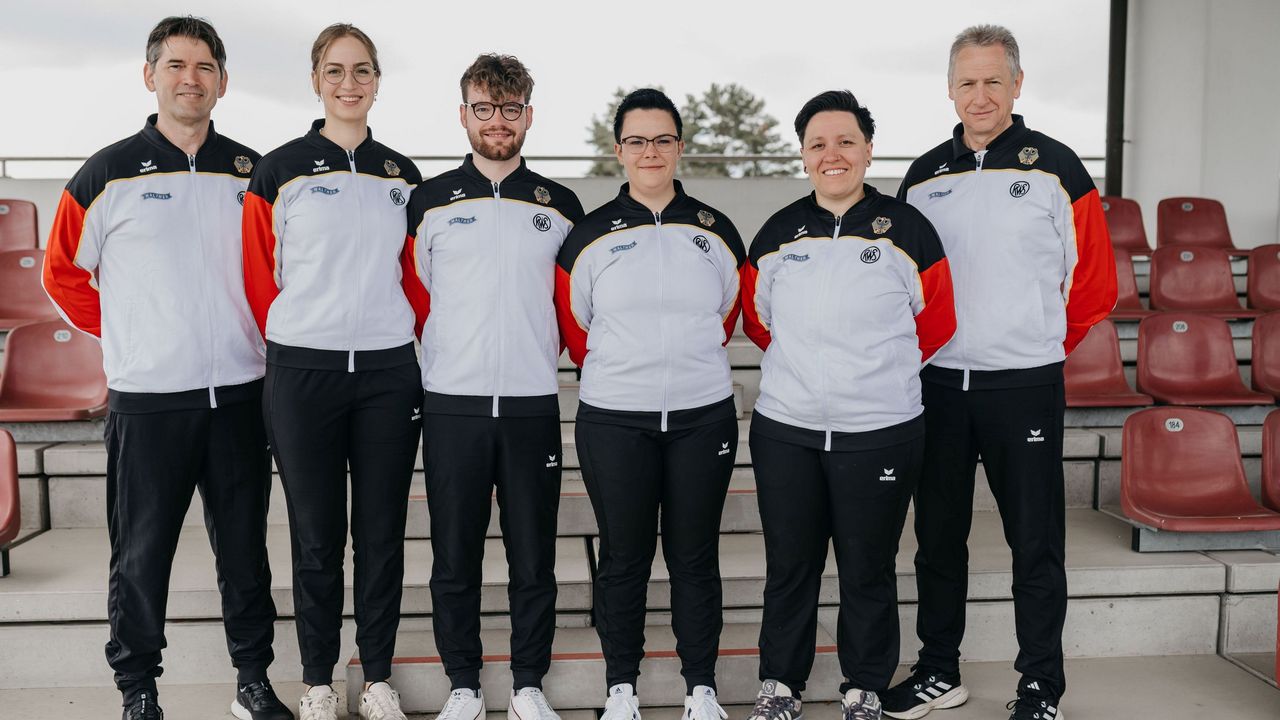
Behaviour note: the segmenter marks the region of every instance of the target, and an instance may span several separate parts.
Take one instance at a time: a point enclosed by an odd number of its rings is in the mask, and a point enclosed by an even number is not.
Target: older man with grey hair
[[[911,675],[882,697],[884,715],[907,720],[963,704],[969,698],[959,674],[959,648],[965,630],[968,554],[976,465],[980,456],[1012,551],[1015,624],[1020,648],[1014,667],[1021,674],[1010,720],[1062,720],[1058,703],[1065,689],[1062,638],[1067,602],[1063,466],[1064,360],[1094,324],[1106,317],[1117,299],[1114,262],[1098,192],[1077,154],[1063,144],[1029,128],[1011,111],[1024,83],[1017,42],[1007,28],[979,24],[960,33],[951,47],[947,89],[960,121],[951,138],[914,161],[898,194],[921,210],[937,228],[951,265],[957,313],[957,333],[921,373],[926,424],[925,466],[915,495],[919,605],[917,628],[923,647]]]

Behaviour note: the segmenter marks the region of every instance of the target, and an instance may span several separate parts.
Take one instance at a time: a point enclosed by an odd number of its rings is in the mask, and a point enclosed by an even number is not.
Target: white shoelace
[[[313,695],[309,693],[303,695],[300,700],[300,720],[332,720],[337,718],[337,694],[330,689],[329,693],[322,695]]]
[[[691,696],[691,703],[687,713],[691,720],[716,720],[717,716],[721,720],[727,720],[728,714],[719,704],[715,695],[710,693],[699,693]]]
[[[398,693],[386,683],[375,683],[362,695],[362,700],[376,712],[370,720],[397,720],[405,717],[400,707]]]
[[[463,720],[462,715],[464,705],[476,698],[470,692],[463,690],[457,690],[452,692],[448,700],[437,717],[437,720]]]
[[[641,720],[637,696],[633,695],[620,694],[610,696],[606,700],[603,717],[612,720]]]
[[[536,716],[539,720],[551,720],[559,717],[551,707],[543,693],[535,688],[527,688],[521,690],[516,697],[526,698],[534,704]]]

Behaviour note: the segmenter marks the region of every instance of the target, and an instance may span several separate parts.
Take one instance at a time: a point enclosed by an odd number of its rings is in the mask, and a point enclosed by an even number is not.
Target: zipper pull
[[[495,198],[500,197],[500,191],[498,182],[491,182]]]
[[[659,212],[654,212],[653,215],[655,220],[655,224],[660,225],[661,225],[661,213]]]
[[[975,151],[976,172],[981,172],[985,155],[987,152],[987,150]]]
[[[838,239],[841,225],[842,223],[842,216],[836,216],[833,234],[833,240]]]
[[[346,152],[351,170],[352,173],[357,173],[355,161],[354,150],[347,150]]]
[[[196,172],[195,155],[188,155],[189,169],[192,173]]]

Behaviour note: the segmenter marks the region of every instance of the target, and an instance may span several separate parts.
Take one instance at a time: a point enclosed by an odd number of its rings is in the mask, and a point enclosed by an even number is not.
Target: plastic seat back
[[[0,251],[13,250],[34,249],[38,247],[38,229],[36,205],[31,201],[0,198]]]
[[[72,328],[60,320],[36,322],[16,327],[9,333],[6,343],[3,375],[0,379],[0,422],[38,421],[79,419],[104,414],[107,400],[107,390],[100,347],[95,339]]]
[[[1248,405],[1273,403],[1273,398],[1266,394],[1254,392],[1245,387],[1239,372],[1229,326],[1224,320],[1210,316],[1187,313],[1159,313],[1142,321],[1139,326],[1137,377],[1138,390],[1164,403],[1190,405]]]
[[[1247,288],[1248,307],[1263,310],[1280,310],[1280,244],[1269,244],[1256,247],[1250,252],[1248,265]]]
[[[13,250],[0,252],[0,329],[6,329],[32,320],[56,318],[58,314],[44,291],[41,282],[44,250]]]
[[[1276,456],[1280,451],[1280,410],[1270,412],[1264,421],[1262,443],[1262,471],[1261,492],[1262,502],[1264,506],[1272,510],[1280,512],[1280,456]]]
[[[1161,247],[1152,253],[1149,300],[1152,310],[1201,311],[1246,315],[1237,298],[1228,252],[1219,248],[1199,247]]]
[[[1280,312],[1274,312],[1261,316],[1255,320],[1252,331],[1251,364],[1251,382],[1253,389],[1274,396],[1280,396]]]
[[[1221,202],[1209,198],[1187,197],[1171,197],[1160,201],[1157,208],[1157,247],[1176,246],[1195,246],[1234,249],[1224,208]]]
[[[1146,254],[1152,251],[1148,241],[1139,204],[1134,200],[1117,196],[1102,196],[1101,200],[1106,219],[1113,248],[1127,250],[1137,254]]]
[[[1114,252],[1117,277],[1117,303],[1110,316],[1117,319],[1140,319],[1149,315],[1153,312],[1144,307],[1139,296],[1132,257],[1129,251],[1121,248],[1116,248]]]
[[[1148,408],[1130,415],[1125,422],[1122,435],[1121,506],[1126,517],[1159,529],[1194,532],[1211,532],[1280,529],[1280,515],[1260,507],[1251,494],[1243,467],[1235,425],[1228,416],[1214,411],[1191,408]]]
[[[1136,393],[1130,388],[1124,374],[1117,331],[1111,321],[1103,320],[1090,329],[1086,336],[1067,358],[1064,370],[1067,406],[1072,407],[1108,407],[1152,405],[1153,401],[1150,396]]]
[[[21,526],[16,444],[12,436],[8,431],[0,429],[0,546],[4,546],[16,538]]]

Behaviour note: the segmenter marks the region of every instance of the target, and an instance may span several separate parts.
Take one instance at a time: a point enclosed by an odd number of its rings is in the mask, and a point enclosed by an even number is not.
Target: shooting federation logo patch
[[[871,224],[872,231],[876,234],[883,234],[891,228],[892,224],[891,219],[881,216],[876,218],[875,218]]]
[[[384,162],[384,169],[387,174],[392,177],[396,177],[400,175],[400,168],[396,163],[389,159]]]
[[[549,204],[551,197],[549,192],[545,187],[537,186],[534,191],[534,196],[536,201],[544,205]]]
[[[242,174],[246,174],[250,173],[253,167],[253,163],[247,156],[239,155],[234,158],[233,163],[234,166],[237,171]]]
[[[707,227],[714,226],[715,218],[713,214],[705,210],[699,210],[697,214],[697,218],[700,223]]]
[[[1025,147],[1019,152],[1018,156],[1019,162],[1030,167],[1032,165],[1037,161],[1039,156],[1038,149],[1034,147]]]

